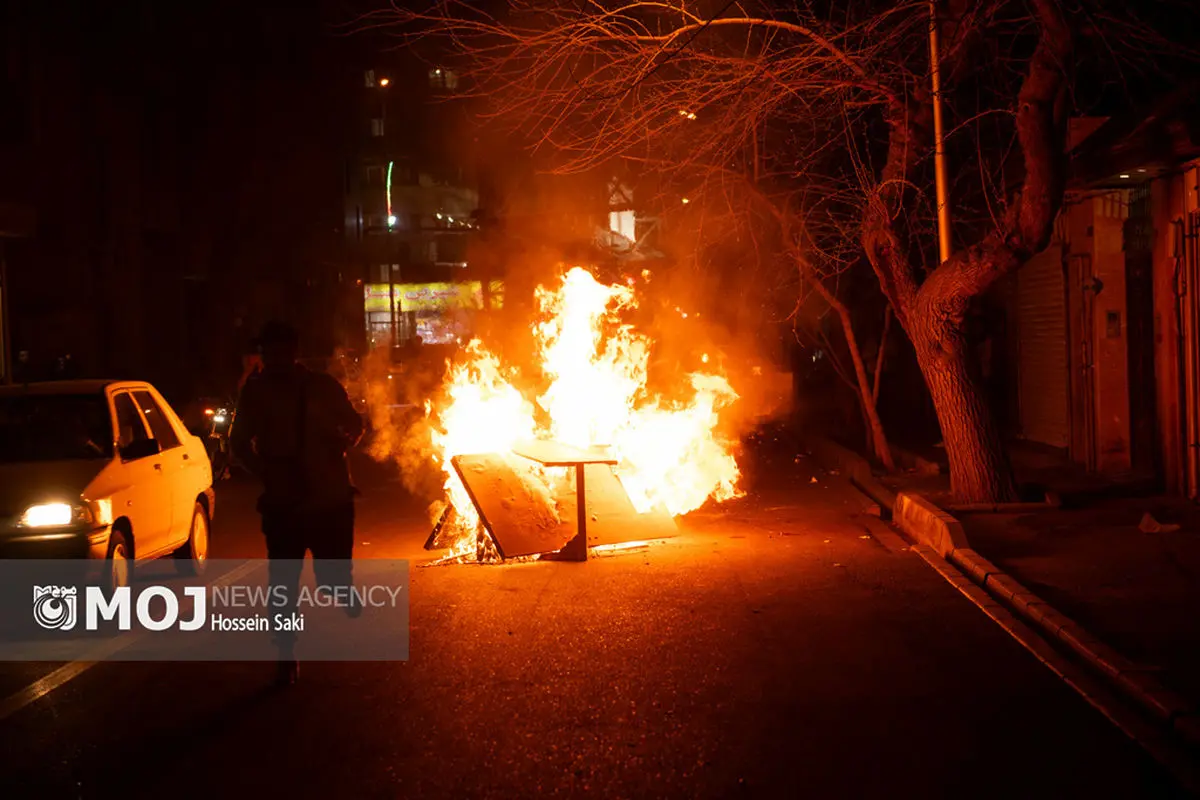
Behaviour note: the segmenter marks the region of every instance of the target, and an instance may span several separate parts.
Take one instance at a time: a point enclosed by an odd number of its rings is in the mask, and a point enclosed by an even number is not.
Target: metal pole
[[[570,560],[587,561],[587,514],[585,484],[585,464],[579,463],[576,468],[577,516],[577,533],[575,537],[569,544],[567,548]]]
[[[397,339],[398,335],[396,307],[395,286],[395,281],[392,269],[392,264],[387,265],[389,281],[389,295],[391,322],[391,335],[389,345],[389,358],[391,357],[394,350],[398,345]]]
[[[5,384],[10,385],[14,382],[9,315],[9,299],[10,289],[7,276],[7,267],[2,238],[0,241],[0,370]]]
[[[934,115],[936,192],[938,212],[938,226],[940,263],[947,261],[951,253],[950,232],[950,218],[947,191],[942,106],[940,88],[939,45],[936,0],[930,0],[929,5],[930,22],[929,24],[932,92],[933,111]]]

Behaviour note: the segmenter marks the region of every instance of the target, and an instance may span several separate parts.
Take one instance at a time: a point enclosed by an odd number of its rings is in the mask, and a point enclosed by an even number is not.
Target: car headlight
[[[23,527],[37,528],[60,527],[83,523],[90,523],[94,520],[90,508],[81,504],[55,503],[31,505],[24,511],[19,524]]]

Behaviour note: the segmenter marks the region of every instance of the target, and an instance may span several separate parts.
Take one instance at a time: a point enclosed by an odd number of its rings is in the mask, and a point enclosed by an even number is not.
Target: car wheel
[[[133,566],[133,561],[131,557],[131,549],[124,533],[118,530],[114,530],[110,533],[105,564],[104,582],[106,590],[110,593],[117,588],[129,586],[132,580]]]
[[[176,565],[181,573],[195,576],[202,575],[207,565],[208,557],[210,527],[208,517],[203,505],[197,502],[194,507],[188,538],[184,545],[175,551]]]

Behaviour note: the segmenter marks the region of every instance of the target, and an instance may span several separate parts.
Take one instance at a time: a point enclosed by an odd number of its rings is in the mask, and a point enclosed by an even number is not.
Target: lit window
[[[376,86],[375,70],[367,70],[364,74],[365,87],[372,88]]]
[[[622,236],[631,241],[636,241],[635,226],[635,216],[632,210],[610,212],[610,230]]]
[[[441,68],[435,68],[430,70],[428,74],[430,85],[432,88],[440,90],[453,90],[457,88],[458,79],[456,73],[450,70]]]
[[[376,118],[371,120],[371,126],[372,136],[377,137],[382,137],[384,134],[384,120],[381,118]]]

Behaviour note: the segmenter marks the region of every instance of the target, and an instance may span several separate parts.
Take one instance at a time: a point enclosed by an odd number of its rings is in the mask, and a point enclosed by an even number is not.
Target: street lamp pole
[[[943,263],[949,259],[951,250],[950,221],[945,156],[939,57],[939,42],[936,0],[929,0],[929,25],[932,98],[934,118],[936,194],[938,215],[939,263]]]

